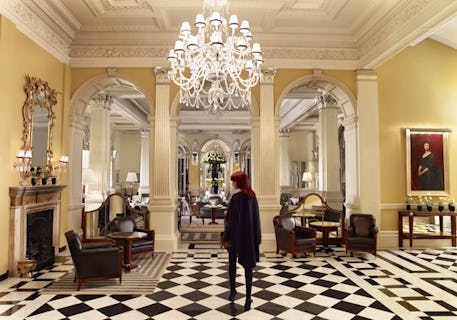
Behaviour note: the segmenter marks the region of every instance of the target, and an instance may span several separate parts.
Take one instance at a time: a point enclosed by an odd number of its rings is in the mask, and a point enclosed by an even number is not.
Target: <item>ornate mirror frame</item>
[[[53,131],[55,124],[56,118],[53,107],[57,102],[57,91],[49,87],[48,82],[44,81],[41,79],[27,75],[24,90],[27,96],[22,109],[23,117],[23,130],[22,139],[23,145],[21,148],[25,152],[33,149],[32,140],[32,130],[34,109],[36,105],[40,106],[48,111],[48,138],[46,150],[47,162],[45,165],[51,170],[51,161],[53,157],[52,145],[53,137]]]

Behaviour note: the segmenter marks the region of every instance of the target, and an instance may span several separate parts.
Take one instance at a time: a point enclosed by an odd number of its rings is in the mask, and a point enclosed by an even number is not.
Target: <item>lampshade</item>
[[[62,155],[60,158],[59,162],[64,163],[68,163],[69,161],[69,157],[65,155]]]
[[[128,182],[133,183],[137,182],[137,173],[135,172],[129,172],[128,171],[127,176],[125,181]]]
[[[307,182],[311,182],[312,180],[312,174],[309,172],[303,172],[302,181]]]

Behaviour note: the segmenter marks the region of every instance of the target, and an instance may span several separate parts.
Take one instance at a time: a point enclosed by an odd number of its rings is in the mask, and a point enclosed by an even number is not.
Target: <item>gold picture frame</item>
[[[406,131],[406,161],[407,193],[408,196],[449,196],[449,129],[434,129],[408,128]]]

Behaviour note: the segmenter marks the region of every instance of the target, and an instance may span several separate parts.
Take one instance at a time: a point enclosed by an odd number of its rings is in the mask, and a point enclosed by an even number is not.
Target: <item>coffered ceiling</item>
[[[428,37],[455,47],[457,36],[457,24],[452,21],[457,15],[457,1],[452,0],[237,0],[229,0],[229,13],[238,15],[240,20],[249,20],[254,40],[262,45],[265,65],[282,68],[343,69],[373,69],[404,48],[418,43]],[[16,24],[19,29],[60,60],[74,67],[142,67],[167,66],[166,56],[177,38],[181,23],[186,20],[192,23],[197,13],[202,12],[203,0],[0,0],[0,12]],[[144,101],[131,97],[129,103],[142,105],[144,110]],[[289,109],[295,103],[291,99]],[[123,91],[123,97],[129,96]]]

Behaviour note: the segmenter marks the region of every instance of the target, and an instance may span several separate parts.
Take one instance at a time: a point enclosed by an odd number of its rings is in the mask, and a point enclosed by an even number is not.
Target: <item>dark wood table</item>
[[[322,243],[324,248],[328,248],[329,242],[329,233],[332,231],[337,231],[340,226],[340,222],[324,221],[314,221],[309,223],[309,226],[317,230],[322,232],[322,239],[323,237]]]
[[[142,232],[138,232],[114,232],[107,235],[113,239],[122,241],[123,250],[124,254],[124,268],[129,271],[139,266],[131,262],[131,256],[132,244],[133,240],[140,239],[147,237],[147,233]]]
[[[403,239],[409,239],[409,246],[412,247],[413,245],[413,239],[451,239],[452,245],[455,247],[457,243],[456,238],[456,213],[452,212],[439,212],[431,211],[433,212],[423,211],[417,211],[400,210],[398,213],[398,246],[403,247]],[[438,234],[414,233],[414,217],[439,217],[439,223],[440,233]],[[449,216],[451,223],[451,233],[445,233],[443,226],[443,217]],[[406,235],[403,231],[403,218],[408,216],[408,232]]]
[[[228,208],[227,207],[220,205],[214,205],[208,204],[203,207],[208,208],[212,209],[211,210],[211,222],[208,223],[211,224],[217,224],[219,223],[215,221],[216,215],[216,209],[220,209],[224,210]]]

